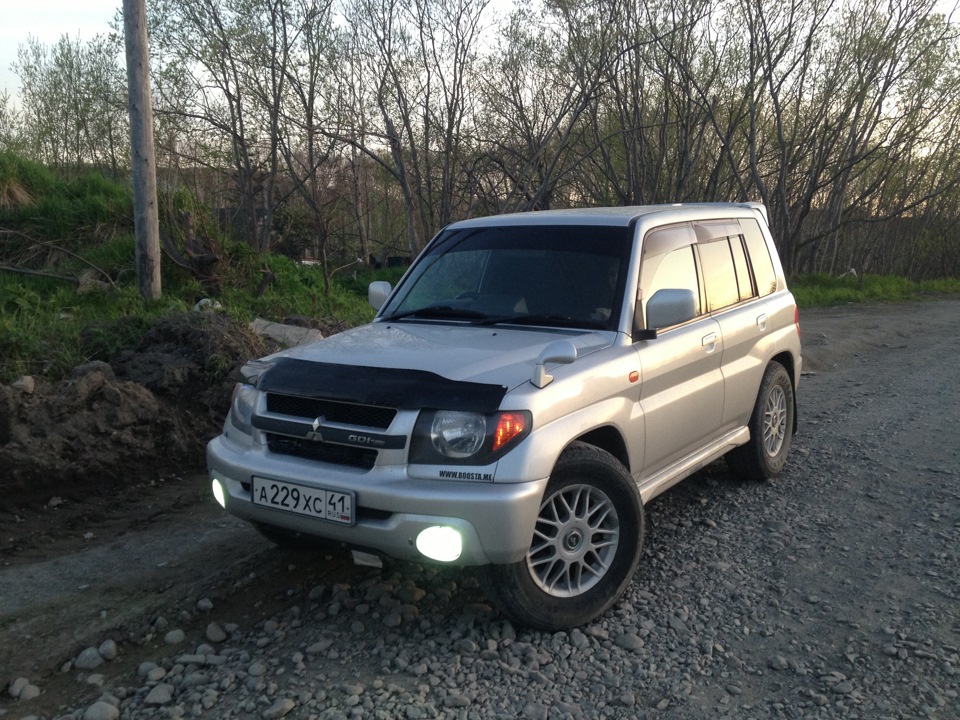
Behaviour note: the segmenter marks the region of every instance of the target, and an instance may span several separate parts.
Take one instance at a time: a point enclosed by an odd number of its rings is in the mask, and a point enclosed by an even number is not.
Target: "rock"
[[[164,643],[171,645],[175,645],[183,643],[185,639],[185,634],[183,630],[179,629],[175,629],[166,633],[164,637]]]
[[[31,376],[25,375],[20,377],[11,384],[10,387],[23,393],[30,395],[34,393],[36,386],[35,379]]]
[[[219,311],[223,309],[222,304],[218,301],[207,298],[203,298],[197,302],[193,308],[193,312],[204,312]]]
[[[34,699],[41,694],[40,688],[32,684],[27,684],[21,691],[18,697],[22,701],[26,701]]]
[[[101,657],[107,661],[111,661],[115,660],[118,654],[118,647],[115,641],[111,639],[107,639],[100,644],[98,651]]]
[[[257,334],[270,339],[285,347],[291,347],[320,339],[322,335],[318,330],[273,322],[260,318],[255,318],[249,325],[250,329]]]
[[[455,692],[449,692],[444,701],[445,707],[460,708],[468,707],[471,703],[469,698],[461,694],[454,691]]]
[[[119,708],[104,701],[98,701],[87,708],[82,717],[82,720],[117,720],[120,716],[120,712]]]
[[[82,651],[74,661],[74,667],[81,670],[91,670],[96,668],[104,663],[104,659],[97,648],[89,647]]]
[[[629,633],[625,633],[618,636],[615,641],[618,646],[629,651],[634,652],[638,651],[643,648],[645,644],[643,639],[634,634]]]
[[[149,705],[165,705],[171,702],[174,688],[170,685],[162,683],[152,688],[144,700],[144,704]]]
[[[778,670],[786,670],[789,666],[788,662],[783,656],[778,654],[774,656],[769,660],[768,664],[771,669]]]
[[[522,713],[522,717],[528,720],[547,720],[549,715],[549,707],[545,705],[536,703],[527,703],[523,708]]]
[[[263,720],[276,720],[285,716],[293,710],[296,706],[296,702],[289,698],[283,698],[278,700],[270,707],[262,713]]]
[[[21,677],[10,682],[8,689],[8,694],[15,699],[19,697],[23,689],[29,684],[29,679]]]
[[[213,602],[208,598],[203,598],[198,600],[196,604],[196,609],[201,612],[210,612],[213,608]]]
[[[215,643],[220,643],[226,640],[228,636],[218,623],[214,621],[208,624],[205,635],[208,641]]]

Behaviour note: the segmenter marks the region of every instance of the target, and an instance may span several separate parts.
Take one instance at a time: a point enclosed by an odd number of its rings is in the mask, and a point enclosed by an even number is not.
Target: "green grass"
[[[850,303],[873,302],[900,302],[960,294],[960,279],[945,279],[916,282],[901,277],[866,275],[861,278],[839,277],[823,274],[797,276],[788,283],[800,307],[826,307]]]

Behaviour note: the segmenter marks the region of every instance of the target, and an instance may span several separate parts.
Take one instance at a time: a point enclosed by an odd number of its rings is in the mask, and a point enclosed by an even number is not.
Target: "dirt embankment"
[[[135,349],[77,366],[68,379],[56,383],[28,377],[7,386],[0,384],[0,467],[5,468],[0,484],[7,509],[48,503],[54,495],[62,501],[76,501],[90,492],[103,492],[132,479],[154,481],[166,474],[201,466],[205,441],[216,434],[228,404],[236,368],[246,360],[266,351],[260,339],[219,312],[193,312],[165,318],[150,329]]]

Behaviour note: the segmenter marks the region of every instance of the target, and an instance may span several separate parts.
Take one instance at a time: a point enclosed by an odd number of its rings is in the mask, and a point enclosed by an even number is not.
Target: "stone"
[[[33,377],[28,375],[25,375],[20,377],[11,384],[12,388],[26,394],[33,394],[35,390],[35,381]]]
[[[636,635],[629,633],[625,633],[618,636],[615,641],[618,646],[629,651],[634,652],[638,651],[643,648],[645,644],[643,640]]]
[[[8,690],[9,695],[14,699],[19,698],[21,692],[29,684],[29,680],[26,678],[20,677],[9,683]]]
[[[778,654],[773,656],[769,661],[768,664],[771,669],[778,670],[786,670],[789,666],[788,662],[783,656]]]
[[[221,643],[227,639],[227,634],[219,624],[215,621],[208,624],[205,635],[208,641],[215,643]]]
[[[120,716],[120,712],[119,708],[107,702],[101,700],[88,707],[82,716],[82,720],[117,720]]]
[[[100,644],[98,651],[101,657],[109,662],[117,658],[118,652],[118,647],[115,641],[111,639],[107,639]]]
[[[261,714],[264,720],[277,720],[285,716],[293,710],[296,706],[296,702],[290,698],[283,698],[278,700]]]
[[[147,705],[166,705],[172,701],[173,687],[167,684],[162,683],[153,687],[147,695],[143,702]]]
[[[104,659],[97,648],[91,647],[87,647],[79,654],[74,662],[74,667],[81,670],[91,670],[100,666],[104,663]]]

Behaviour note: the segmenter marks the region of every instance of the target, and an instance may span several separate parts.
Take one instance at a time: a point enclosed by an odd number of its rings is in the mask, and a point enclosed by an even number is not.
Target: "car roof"
[[[758,209],[765,218],[765,208],[759,203],[678,203],[672,204],[563,209],[526,212],[491,216],[469,219],[451,224],[447,229],[464,229],[510,225],[514,226],[531,225],[600,225],[625,227],[641,217],[657,214],[676,216],[671,218],[664,218],[664,222],[729,217],[743,217],[753,215]]]

